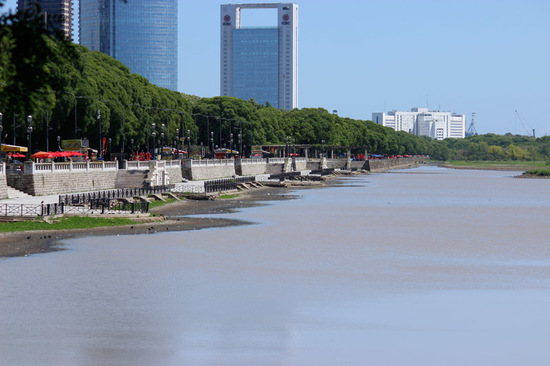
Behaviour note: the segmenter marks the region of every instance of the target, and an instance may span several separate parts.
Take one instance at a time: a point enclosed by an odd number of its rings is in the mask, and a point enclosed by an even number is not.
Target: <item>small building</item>
[[[385,113],[372,113],[372,121],[383,126],[392,128],[396,131],[404,131],[419,136],[427,136],[433,139],[442,140],[446,138],[464,138],[466,130],[466,120],[465,115],[448,112],[430,111],[426,108],[412,108],[411,111],[392,111]]]

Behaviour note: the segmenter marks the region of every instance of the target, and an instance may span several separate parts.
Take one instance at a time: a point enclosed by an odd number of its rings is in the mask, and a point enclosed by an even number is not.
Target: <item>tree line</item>
[[[140,75],[134,74],[120,62],[100,52],[94,52],[44,31],[41,19],[29,14],[1,14],[0,19],[0,111],[3,115],[2,142],[27,146],[27,116],[32,115],[32,151],[45,150],[47,140],[50,150],[55,150],[57,135],[62,139],[88,138],[91,146],[97,148],[100,136],[111,139],[114,151],[146,150],[152,142],[153,123],[155,124],[156,144],[162,139],[166,147],[176,142],[207,147],[238,145],[286,144],[288,137],[295,144],[321,145],[322,140],[329,146],[353,146],[358,154],[365,150],[377,154],[416,154],[429,155],[436,159],[496,160],[503,159],[549,159],[550,151],[548,138],[530,139],[526,137],[488,135],[438,141],[392,130],[370,121],[341,117],[322,108],[307,108],[284,111],[251,100],[247,101],[232,97],[203,98],[158,87]]]

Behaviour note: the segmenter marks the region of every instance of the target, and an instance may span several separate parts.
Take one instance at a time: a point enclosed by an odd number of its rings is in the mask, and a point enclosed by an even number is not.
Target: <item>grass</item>
[[[136,223],[132,220],[127,218],[104,218],[88,217],[72,216],[70,217],[63,217],[55,221],[51,224],[39,219],[33,221],[11,222],[4,222],[0,223],[0,232],[16,232],[38,230],[54,230],[77,229],[84,229],[102,227],[106,227],[127,225]]]
[[[550,177],[550,169],[531,169],[533,170],[529,170],[523,173],[525,175],[530,175],[539,176]]]
[[[151,211],[151,209],[163,206],[177,201],[177,199],[173,198],[169,198],[164,201],[160,200],[157,200],[149,203],[149,208]]]
[[[239,197],[239,194],[223,194],[225,195],[221,195],[220,194],[219,199],[231,199]]]
[[[448,161],[444,163],[448,164],[452,166],[463,167],[467,167],[467,166],[484,168],[499,167],[546,167],[546,161],[468,161],[458,160],[456,161]]]

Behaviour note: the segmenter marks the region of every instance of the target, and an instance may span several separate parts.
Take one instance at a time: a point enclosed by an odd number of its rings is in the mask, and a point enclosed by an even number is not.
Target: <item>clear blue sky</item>
[[[295,0],[299,5],[299,107],[319,107],[338,111],[340,116],[371,120],[371,113],[392,110],[406,110],[419,106],[465,114],[469,125],[472,112],[476,112],[476,125],[478,132],[527,134],[515,112],[517,108],[529,130],[536,129],[537,136],[550,135],[550,50],[548,46],[550,31],[550,0],[385,0]],[[219,95],[219,13],[221,4],[255,2],[259,1],[179,0],[179,91],[205,97]],[[256,25],[272,24],[273,13],[259,11],[246,14],[245,19]],[[16,0],[7,0],[7,8],[15,8]]]

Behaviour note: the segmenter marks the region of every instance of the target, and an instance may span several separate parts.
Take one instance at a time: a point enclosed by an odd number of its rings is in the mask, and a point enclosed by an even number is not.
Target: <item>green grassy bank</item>
[[[0,222],[0,233],[40,230],[56,230],[79,229],[85,229],[126,225],[137,223],[129,218],[104,218],[88,217],[73,216],[69,217],[61,217],[52,221],[51,224],[40,219],[30,221],[8,222]]]

